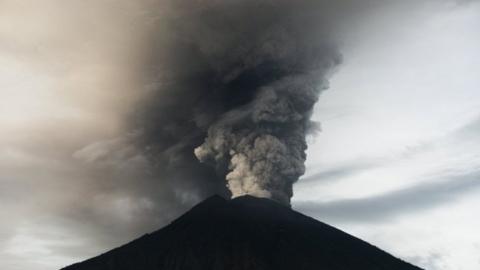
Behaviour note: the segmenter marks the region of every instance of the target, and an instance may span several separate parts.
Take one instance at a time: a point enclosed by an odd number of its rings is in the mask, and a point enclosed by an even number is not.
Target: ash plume
[[[305,171],[306,136],[313,126],[310,120],[313,107],[321,92],[328,87],[328,76],[339,63],[341,58],[328,30],[327,12],[324,5],[314,1],[245,1],[179,1],[168,6],[168,12],[153,24],[150,54],[146,55],[148,69],[145,74],[150,92],[137,111],[135,124],[142,130],[138,142],[165,177],[178,178],[178,174],[186,174],[179,181],[205,192],[229,194],[233,197],[247,194],[274,199],[288,205],[292,196],[292,186]]]

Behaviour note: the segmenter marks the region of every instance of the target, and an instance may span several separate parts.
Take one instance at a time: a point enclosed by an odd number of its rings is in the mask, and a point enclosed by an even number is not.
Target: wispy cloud
[[[323,220],[335,222],[372,222],[396,217],[404,214],[421,211],[447,203],[460,197],[466,193],[471,192],[480,187],[480,171],[476,171],[462,175],[452,175],[445,179],[423,183],[406,188],[374,196],[364,198],[339,200],[323,203],[307,201],[296,201],[293,207],[304,213],[318,217]]]

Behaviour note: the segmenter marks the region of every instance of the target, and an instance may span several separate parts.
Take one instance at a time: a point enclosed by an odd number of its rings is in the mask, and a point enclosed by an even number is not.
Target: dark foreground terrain
[[[419,270],[419,268],[400,260],[377,248],[361,240],[323,223],[294,211],[273,201],[246,196],[231,200],[226,200],[215,195],[199,204],[169,225],[153,233],[146,235],[123,246],[86,261],[62,269],[65,270],[200,270],[280,270],[285,269],[304,270]]]

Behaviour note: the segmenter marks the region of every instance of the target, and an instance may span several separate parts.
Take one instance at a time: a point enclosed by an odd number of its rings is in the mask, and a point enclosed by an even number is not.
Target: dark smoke
[[[340,61],[340,56],[327,30],[329,24],[322,6],[314,1],[178,1],[168,6],[168,11],[153,23],[153,32],[147,59],[145,78],[148,82],[149,95],[141,104],[135,116],[135,128],[141,131],[137,142],[155,164],[161,177],[191,191],[202,194],[215,193],[236,196],[247,194],[271,198],[289,205],[292,194],[292,186],[304,172],[305,151],[307,147],[305,137],[312,126],[310,116],[321,91],[328,87],[327,77]]]

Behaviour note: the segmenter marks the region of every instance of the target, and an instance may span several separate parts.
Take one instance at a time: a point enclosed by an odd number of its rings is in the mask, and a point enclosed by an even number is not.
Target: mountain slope
[[[417,270],[421,269],[396,258],[365,242],[321,222],[294,211],[289,208],[267,199],[261,199],[248,196],[228,200],[215,196],[204,201],[164,228],[104,254],[86,261],[62,269],[65,270],[188,270],[280,270],[284,269],[307,270]]]

